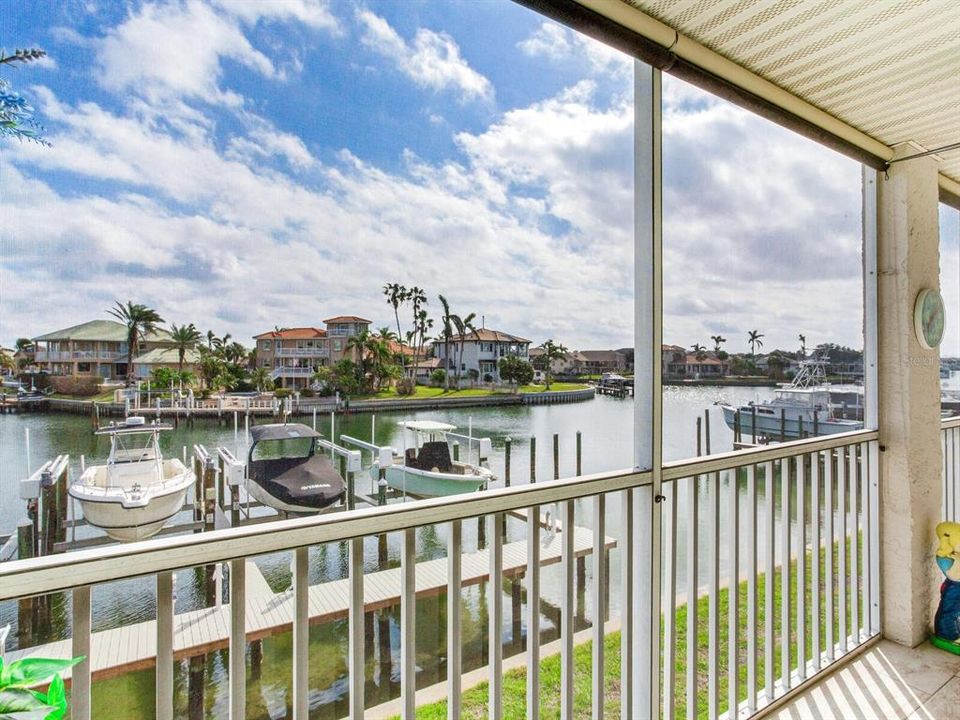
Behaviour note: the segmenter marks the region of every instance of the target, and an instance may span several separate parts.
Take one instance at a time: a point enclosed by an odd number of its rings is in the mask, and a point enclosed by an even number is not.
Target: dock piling
[[[709,409],[704,409],[704,448],[706,456],[711,454],[710,432]]]
[[[553,439],[553,469],[554,471],[553,476],[555,480],[559,478],[559,434],[554,432]]]
[[[579,476],[582,474],[582,432],[578,430],[576,433],[576,475]]]
[[[533,484],[536,480],[536,437],[531,435],[530,442],[530,483]]]
[[[511,450],[512,440],[509,436],[505,438],[504,445],[504,482],[506,487],[510,487],[511,456]]]

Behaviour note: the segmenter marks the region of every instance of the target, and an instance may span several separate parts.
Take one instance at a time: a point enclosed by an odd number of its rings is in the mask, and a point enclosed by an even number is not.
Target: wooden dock
[[[156,620],[151,620],[91,634],[91,670],[94,679],[101,679],[154,666],[156,653]],[[253,561],[248,559],[246,577],[246,634],[248,642],[291,631],[294,604],[292,590],[274,593]],[[219,606],[174,615],[174,657],[183,660],[229,646],[230,605],[226,603]],[[309,616],[311,625],[347,618],[349,581],[345,578],[311,586],[309,590]],[[364,613],[398,605],[400,601],[400,567],[364,574]],[[447,592],[446,557],[416,563],[416,594],[418,598],[434,596]],[[485,549],[462,555],[462,586],[485,582],[489,575],[489,552]],[[527,570],[527,549],[525,540],[503,545],[503,574],[508,577],[522,576]],[[7,663],[24,657],[70,658],[72,649],[69,639],[7,653]],[[561,532],[545,532],[540,547],[541,567],[558,563],[561,559]],[[576,558],[592,553],[593,533],[589,528],[575,527],[574,550]],[[616,546],[616,540],[607,536],[603,544],[608,551]]]

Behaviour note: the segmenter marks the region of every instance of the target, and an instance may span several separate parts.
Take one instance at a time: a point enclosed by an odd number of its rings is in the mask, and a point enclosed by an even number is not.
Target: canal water
[[[409,418],[439,420],[493,441],[492,471],[504,478],[504,439],[512,438],[512,484],[529,482],[529,438],[537,439],[536,473],[538,481],[553,478],[553,434],[559,435],[559,471],[561,478],[576,474],[576,432],[582,433],[582,472],[589,473],[625,468],[632,464],[633,403],[629,400],[599,397],[587,402],[549,406],[518,406],[376,414],[375,443],[403,447],[398,422]],[[92,435],[89,418],[55,414],[0,415],[0,531],[11,532],[26,512],[16,487],[29,468],[62,453],[69,453],[76,478],[81,454],[88,463],[103,461],[109,448],[108,440]],[[736,404],[771,397],[769,388],[667,386],[664,390],[664,459],[683,459],[697,454],[696,423],[709,408],[712,453],[731,450],[732,436],[714,402],[722,400]],[[341,717],[346,713],[346,620],[311,627],[310,694],[311,717]],[[248,719],[290,717],[291,649],[289,633],[264,640],[260,674],[248,671]],[[93,626],[96,631],[155,618],[155,597],[152,579],[131,579],[93,588]],[[378,614],[368,641],[367,706],[395,698],[399,690],[399,620],[396,610]],[[152,716],[154,684],[153,671],[143,670],[94,684],[94,716],[100,718],[136,718]],[[226,650],[206,655],[203,677],[204,697],[190,696],[188,662],[178,663],[175,684],[177,717],[226,718]],[[445,596],[417,601],[418,687],[440,682],[445,676]],[[460,600],[463,607],[464,671],[485,665],[488,596],[486,585],[464,588]],[[211,420],[198,421],[193,428],[181,427],[162,436],[165,455],[178,455],[194,444],[243,450],[243,418],[235,435],[232,420],[224,427]],[[310,548],[310,582],[317,583],[346,577],[346,547],[342,543]],[[542,642],[555,637],[560,582],[558,566],[543,568]],[[176,613],[203,608],[201,573],[191,568],[176,573]],[[290,553],[259,557],[256,564],[275,593],[291,587]],[[69,598],[61,597],[52,603],[51,622],[33,642],[46,642],[71,636]],[[417,560],[445,557],[446,527],[430,526],[417,530]],[[369,440],[373,424],[372,415],[337,416],[335,432]],[[505,583],[503,641],[507,655],[521,650],[525,628],[514,638],[509,583]],[[6,648],[17,647],[17,603],[0,603],[0,625],[13,625]],[[611,615],[618,615],[619,551],[611,553]],[[382,569],[376,537],[365,539],[365,573]],[[482,542],[476,522],[464,522],[464,553],[476,551]],[[607,534],[617,539],[621,535],[617,502],[608,503]],[[387,568],[399,564],[399,536],[387,537]],[[507,542],[524,539],[525,526],[517,519],[508,520]],[[590,524],[590,500],[576,503],[577,525]],[[581,625],[586,628],[596,614],[588,596],[582,598]],[[360,492],[373,492],[373,479],[363,475],[356,486]],[[679,528],[677,552],[684,553],[687,528]],[[329,416],[318,418],[318,430],[329,436]],[[676,496],[681,518],[687,501],[682,490]],[[677,588],[685,588],[684,566],[679,564]],[[705,574],[707,546],[701,541],[701,569]],[[586,559],[587,579],[592,574],[593,558]],[[29,429],[29,458],[24,437]]]

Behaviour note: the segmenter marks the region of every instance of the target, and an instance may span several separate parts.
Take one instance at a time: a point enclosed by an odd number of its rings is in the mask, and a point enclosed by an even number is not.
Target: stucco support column
[[[931,624],[936,580],[932,549],[941,503],[940,471],[939,352],[922,348],[914,331],[914,305],[920,289],[939,286],[939,251],[937,159],[928,157],[896,163],[877,177],[877,285],[878,421],[880,440],[880,515],[881,629],[884,636],[902,645],[915,646],[924,640]],[[916,146],[904,145],[895,157],[916,153]]]

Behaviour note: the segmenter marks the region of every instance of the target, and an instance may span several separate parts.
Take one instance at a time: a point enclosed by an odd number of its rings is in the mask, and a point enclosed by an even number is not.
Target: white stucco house
[[[455,374],[459,363],[461,377],[468,380],[472,370],[475,374],[476,379],[486,382],[500,382],[498,363],[501,358],[510,355],[529,361],[529,347],[532,341],[501,331],[483,328],[464,335],[454,335],[447,345],[439,341],[434,343],[434,354],[440,361],[439,367],[445,369],[448,373]]]

